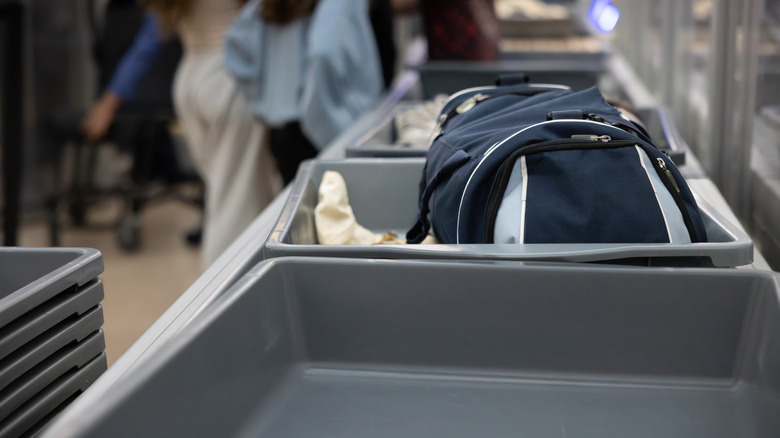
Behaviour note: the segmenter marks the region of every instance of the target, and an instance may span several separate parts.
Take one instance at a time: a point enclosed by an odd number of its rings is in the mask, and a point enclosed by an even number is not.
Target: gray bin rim
[[[618,273],[641,273],[646,274],[655,272],[679,276],[695,275],[756,278],[763,278],[774,282],[780,291],[780,272],[760,270],[724,269],[715,269],[703,267],[672,267],[590,264],[586,264],[574,262],[566,262],[527,260],[467,260],[445,259],[413,259],[345,258],[306,256],[291,256],[263,260],[257,264],[245,274],[244,281],[249,282],[253,278],[262,277],[269,271],[280,266],[307,264],[319,264],[365,266],[377,265],[384,266],[389,266],[401,264],[412,264],[420,266],[469,266],[474,267],[483,266],[499,269],[509,269],[560,272],[577,272],[600,273],[611,275]]]
[[[32,256],[38,254],[45,256],[54,254],[59,255],[72,255],[73,259],[61,266],[21,287],[4,297],[0,298],[0,315],[2,315],[3,323],[11,321],[19,317],[32,307],[39,304],[74,285],[81,287],[96,278],[105,270],[101,251],[91,248],[73,247],[69,248],[49,247],[44,248],[22,247],[5,247],[0,249],[0,257],[19,255]]]

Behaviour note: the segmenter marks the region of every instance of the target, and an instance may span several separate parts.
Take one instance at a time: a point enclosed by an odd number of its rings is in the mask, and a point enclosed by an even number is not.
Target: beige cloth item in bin
[[[373,233],[356,222],[353,211],[349,203],[344,179],[338,172],[326,171],[323,176],[319,189],[319,201],[315,209],[315,223],[319,244],[372,244],[377,242],[378,237]]]
[[[352,209],[349,203],[345,181],[340,173],[333,171],[325,171],[319,189],[319,200],[314,212],[317,235],[320,244],[406,244],[405,240],[398,238],[395,233],[391,231],[381,235],[374,233],[357,223]],[[431,236],[422,243],[435,243]]]

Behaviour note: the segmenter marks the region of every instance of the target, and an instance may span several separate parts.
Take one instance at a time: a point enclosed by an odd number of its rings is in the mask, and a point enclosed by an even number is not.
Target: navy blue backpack
[[[685,243],[706,241],[706,234],[698,207],[684,179],[667,155],[654,146],[644,128],[622,116],[620,111],[608,103],[596,87],[575,93],[564,86],[520,84],[467,89],[453,95],[443,109],[427,158],[420,185],[418,219],[407,235],[408,243],[420,243],[432,230],[439,243]]]

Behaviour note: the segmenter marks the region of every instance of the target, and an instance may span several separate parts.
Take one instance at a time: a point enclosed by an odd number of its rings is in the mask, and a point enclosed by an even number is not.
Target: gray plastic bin
[[[422,101],[401,101],[394,107],[361,137],[357,139],[355,143],[345,147],[345,157],[426,157],[429,148],[429,144],[403,144],[397,142],[398,134],[395,124],[395,119],[398,115],[411,108],[422,103]]]
[[[371,129],[353,144],[346,147],[345,151],[346,157],[424,157],[428,155],[429,144],[403,144],[397,143],[398,135],[394,121],[397,116],[413,106],[420,104],[419,100],[415,102],[402,101],[395,107]],[[639,115],[645,123],[647,129],[657,147],[665,151],[677,166],[685,165],[685,154],[687,149],[687,143],[683,140],[678,131],[669,111],[663,107],[658,108],[646,108],[638,109]]]
[[[59,350],[71,343],[78,342],[100,329],[103,323],[103,315],[102,308],[98,305],[81,316],[76,315],[51,328],[47,332],[20,348],[0,362],[0,393],[12,382],[39,364]]]
[[[104,296],[103,283],[98,279],[86,285],[60,294],[10,323],[0,329],[0,360],[4,359],[12,353],[37,337],[68,318],[85,313],[100,303]]]
[[[50,437],[376,437],[490,437],[775,438],[780,436],[780,296],[776,274],[761,271],[616,267],[595,265],[506,262],[453,262],[286,258],[262,262],[141,370],[124,376],[89,420],[57,425]]]
[[[39,364],[22,377],[0,392],[0,423],[17,409],[67,372],[73,369],[79,369],[105,351],[105,340],[102,330],[98,330],[84,340],[58,352]]]
[[[39,432],[52,418],[69,404],[76,397],[90,386],[107,368],[107,361],[104,352],[79,369],[71,370],[46,388],[0,423],[0,437],[14,437],[23,435],[32,436]],[[60,435],[57,431],[53,431],[55,436]]]
[[[501,59],[513,61],[526,61],[530,60],[539,61],[575,61],[589,63],[598,63],[605,65],[608,61],[610,57],[610,53],[604,50],[594,51],[578,51],[556,50],[543,51],[531,50],[524,51],[504,49],[501,54]]]
[[[420,77],[424,99],[429,99],[440,93],[450,94],[463,89],[478,86],[493,85],[496,78],[501,74],[514,73],[524,73],[535,83],[546,83],[567,85],[576,90],[581,90],[598,85],[601,75],[605,72],[606,66],[604,60],[532,59],[502,59],[495,61],[472,62],[468,61],[442,60],[429,61],[417,67]]]
[[[37,306],[75,285],[81,286],[96,278],[103,270],[102,254],[97,250],[81,248],[9,248],[0,248],[0,328],[26,313]]]
[[[750,264],[753,256],[753,241],[734,224],[729,222],[703,200],[698,200],[710,242],[689,244],[536,244],[514,245],[503,244],[371,245],[321,245],[317,243],[313,212],[317,202],[317,189],[325,170],[339,171],[345,179],[350,202],[358,223],[375,232],[382,233],[394,229],[402,238],[413,223],[417,212],[418,186],[425,159],[381,159],[357,158],[343,161],[306,161],[300,168],[287,202],[263,249],[264,258],[298,255],[315,256],[409,259],[486,259],[545,260],[579,262],[628,261],[635,264],[733,267]]]
[[[498,20],[498,26],[499,34],[503,37],[520,37],[524,38],[533,37],[537,38],[548,37],[566,37],[574,35],[577,31],[577,24],[573,17],[554,19],[531,19],[520,17],[512,17],[510,18],[503,18]]]

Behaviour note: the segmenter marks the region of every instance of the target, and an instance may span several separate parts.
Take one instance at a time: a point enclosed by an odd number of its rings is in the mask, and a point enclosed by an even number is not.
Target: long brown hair
[[[263,0],[259,15],[266,22],[278,25],[285,25],[295,20],[306,16],[312,13],[319,0]]]
[[[140,0],[141,4],[158,13],[164,30],[172,32],[179,20],[189,12],[195,0]]]

